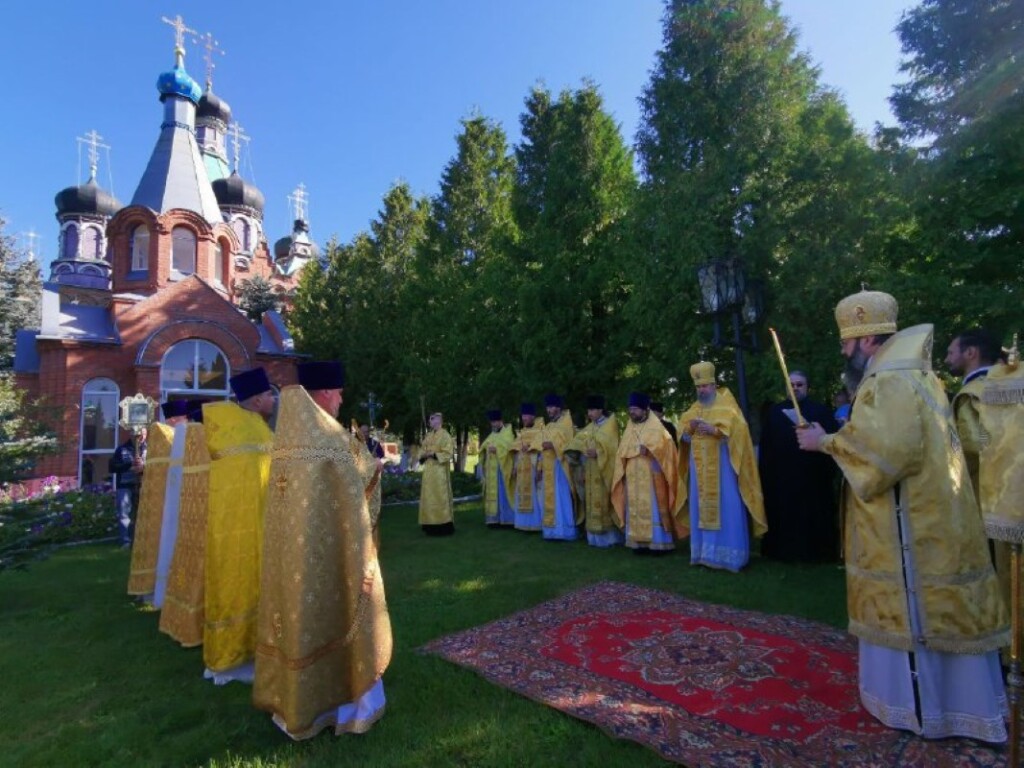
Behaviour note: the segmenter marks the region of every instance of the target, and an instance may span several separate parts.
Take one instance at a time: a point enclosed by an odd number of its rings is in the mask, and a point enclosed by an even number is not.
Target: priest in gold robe
[[[439,412],[434,412],[429,418],[430,429],[421,444],[419,461],[422,467],[419,512],[419,522],[425,534],[435,536],[446,536],[454,533],[453,497],[451,488],[450,465],[454,455],[454,442],[451,436],[443,427],[443,415]]]
[[[539,452],[539,444],[538,437],[544,425],[544,419],[537,417],[535,404],[531,402],[523,402],[520,407],[521,427],[509,450],[513,457],[512,470],[513,506],[516,530],[533,532],[541,530],[543,511],[537,491],[536,469]]]
[[[625,545],[638,554],[667,552],[675,549],[671,511],[674,503],[677,481],[677,453],[671,439],[658,418],[649,411],[650,399],[644,392],[632,392],[628,399],[629,420],[618,443],[612,482],[611,497],[617,525],[624,530]]]
[[[500,410],[492,409],[486,413],[492,431],[480,445],[479,460],[485,522],[490,527],[511,526],[515,523],[510,491],[513,460],[514,456],[510,451],[514,438],[510,424],[505,424]]]
[[[392,649],[391,628],[367,501],[369,491],[358,468],[358,452],[363,449],[335,419],[342,400],[345,372],[339,362],[317,361],[298,365],[300,386],[288,386],[281,391],[270,471],[260,589],[253,701],[256,707],[272,713],[274,722],[294,740],[310,738],[328,727],[337,733],[364,733],[384,714],[385,701],[382,676],[390,661]]]
[[[605,410],[605,398],[601,395],[590,395],[586,401],[588,424],[577,432],[566,451],[571,456],[578,456],[581,463],[583,476],[581,500],[584,511],[586,535],[589,545],[602,548],[623,544],[623,535],[616,523],[611,501],[611,492],[615,469],[615,462],[619,441],[619,427],[614,417]]]
[[[171,449],[174,433],[173,425],[155,422],[148,428],[146,469],[143,474],[132,551],[127,593],[152,604],[156,585],[156,570]]]
[[[564,409],[562,397],[552,393],[545,397],[547,420],[536,439],[539,444],[540,451],[537,462],[537,493],[542,509],[542,535],[545,540],[573,541],[579,536],[577,527],[582,520],[582,509],[577,507],[571,480],[571,472],[565,451],[573,437],[575,431],[569,411]]]
[[[849,421],[835,434],[827,435],[817,422],[796,432],[801,449],[821,451],[833,457],[844,475],[845,551],[849,629],[859,640],[860,696],[865,708],[889,727],[909,730],[928,738],[968,737],[990,742],[1006,741],[1006,701],[997,649],[1008,641],[1009,618],[989,556],[986,538],[946,394],[931,366],[933,326],[919,325],[897,332],[897,303],[890,294],[865,290],[841,300],[836,309],[848,384],[856,391]]]
[[[698,399],[682,416],[679,425],[679,484],[675,505],[676,528],[680,538],[690,537],[691,564],[738,572],[749,562],[750,536],[761,537],[767,529],[760,478],[748,426],[740,408],[726,387],[716,387],[714,366],[709,362],[699,362],[690,368]]]
[[[219,685],[234,681],[252,683],[264,517],[273,434],[267,422],[274,412],[275,401],[269,380],[264,368],[257,368],[232,376],[229,382],[237,401],[209,403],[203,406],[203,420],[210,457],[208,518],[205,560],[205,620],[203,634],[203,658],[206,669],[205,676]]]
[[[202,645],[205,619],[205,571],[210,457],[206,441],[204,425],[196,421],[190,421],[176,428],[184,431],[184,450],[182,460],[177,532],[167,580],[167,590],[158,628],[187,648]]]
[[[163,607],[167,591],[169,574],[178,535],[179,511],[181,496],[183,461],[184,456],[188,403],[184,400],[171,400],[162,404],[161,409],[166,424],[173,428],[170,453],[167,464],[166,480],[161,518],[153,600],[153,607],[159,609]]]

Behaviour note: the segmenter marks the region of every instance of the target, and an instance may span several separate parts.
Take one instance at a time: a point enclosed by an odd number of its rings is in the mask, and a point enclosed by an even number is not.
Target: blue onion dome
[[[212,182],[213,191],[220,206],[243,207],[253,209],[262,215],[265,201],[264,196],[257,187],[244,181],[235,170],[229,177],[218,179]]]
[[[85,184],[66,188],[58,193],[55,198],[58,216],[67,215],[86,215],[110,217],[117,213],[123,206],[114,196],[96,185],[95,180],[91,179]]]
[[[161,95],[161,101],[172,95],[183,97],[189,99],[194,103],[198,103],[202,94],[200,86],[191,77],[179,63],[172,70],[161,74],[158,78],[157,87]]]
[[[211,118],[220,120],[226,124],[231,122],[232,114],[231,109],[227,102],[223,100],[208,89],[199,100],[197,111],[197,118]]]

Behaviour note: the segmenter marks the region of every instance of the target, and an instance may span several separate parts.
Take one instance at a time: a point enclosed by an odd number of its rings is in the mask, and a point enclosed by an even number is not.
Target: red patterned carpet
[[[666,759],[690,766],[913,766],[1004,766],[1006,751],[966,739],[928,741],[883,727],[860,707],[857,686],[856,641],[844,631],[795,617],[770,615],[696,602],[679,596],[626,584],[604,581],[495,622],[435,640],[421,649],[478,672],[490,681],[596,725],[614,737],[634,740],[655,750]]]

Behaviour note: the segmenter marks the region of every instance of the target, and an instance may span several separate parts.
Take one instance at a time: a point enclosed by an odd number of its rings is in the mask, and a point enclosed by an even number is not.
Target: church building
[[[275,387],[295,383],[296,352],[280,312],[266,311],[259,322],[252,322],[238,307],[240,283],[259,276],[270,283],[282,306],[287,306],[303,266],[319,255],[305,219],[305,189],[301,186],[294,192],[295,222],[291,236],[280,239],[271,253],[263,228],[264,196],[238,174],[240,131],[227,104],[212,92],[212,61],[208,59],[205,93],[184,69],[184,24],[179,16],[169,23],[176,28],[175,65],[156,81],[163,112],[155,147],[128,206],[123,205],[96,183],[99,135],[89,134],[90,179],[84,184],[64,189],[56,195],[56,217],[60,225],[59,250],[43,288],[41,328],[18,332],[15,363],[17,385],[53,412],[61,452],[39,462],[36,476],[57,476],[64,485],[101,483],[109,477],[108,462],[115,448],[129,436],[118,426],[120,399],[140,393],[161,403],[171,399],[217,400],[230,397],[230,376],[263,365]],[[233,137],[235,167],[229,169],[226,146]]]

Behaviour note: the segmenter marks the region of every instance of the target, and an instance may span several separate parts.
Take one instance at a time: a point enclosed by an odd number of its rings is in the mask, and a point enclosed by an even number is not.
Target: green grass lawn
[[[395,641],[394,659],[384,678],[388,711],[367,735],[338,737],[325,733],[305,743],[292,743],[250,704],[250,688],[236,683],[219,688],[202,679],[201,649],[184,650],[157,630],[158,613],[141,611],[125,594],[130,552],[105,544],[68,549],[24,572],[0,573],[0,765],[25,766],[315,766],[651,766],[664,764],[653,752],[632,743],[614,740],[594,727],[492,685],[468,671],[415,651],[425,641],[501,617],[595,581],[620,580],[743,608],[799,615],[843,627],[846,621],[843,572],[836,566],[788,566],[755,559],[740,575],[689,567],[686,549],[662,558],[636,557],[626,549],[597,550],[580,543],[557,543],[509,530],[486,530],[478,503],[457,509],[457,534],[450,538],[424,538],[416,524],[416,505],[385,508],[382,520],[382,561]]]

